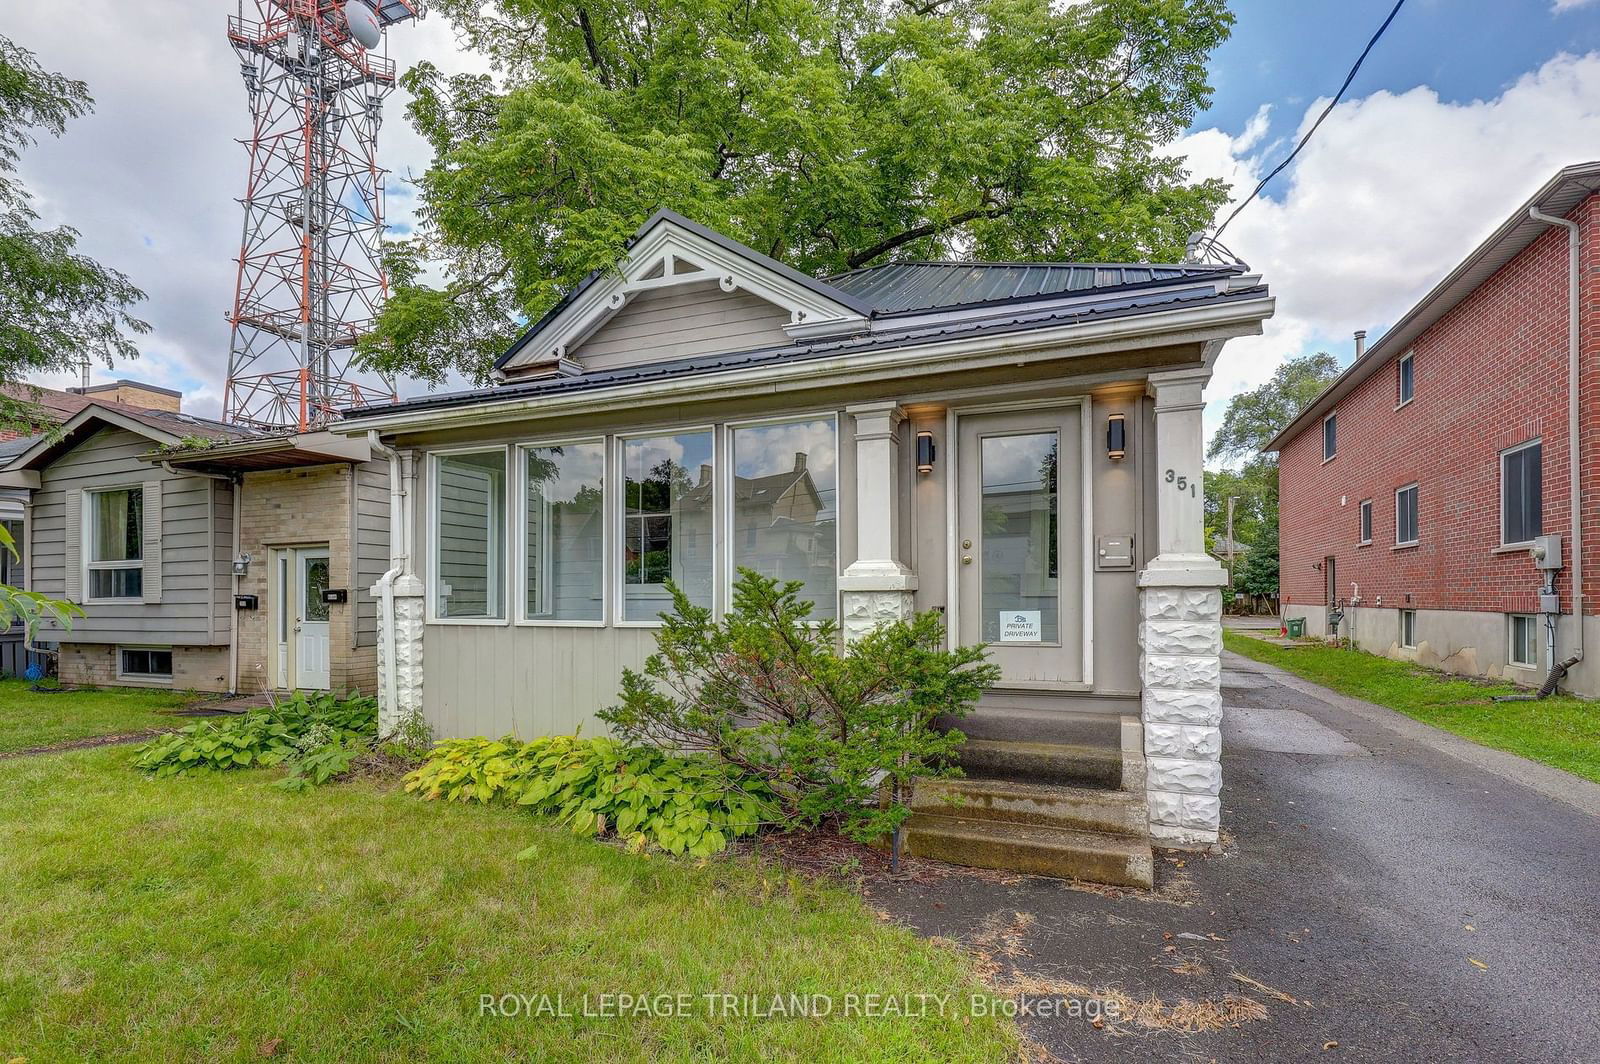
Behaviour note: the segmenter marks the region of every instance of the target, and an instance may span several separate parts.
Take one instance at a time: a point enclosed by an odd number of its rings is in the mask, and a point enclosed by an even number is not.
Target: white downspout
[[[232,518],[232,558],[230,558],[231,588],[229,620],[229,663],[228,692],[230,696],[238,694],[239,665],[238,612],[235,602],[240,590],[240,575],[232,564],[240,555],[242,528],[242,501],[240,497],[241,481],[236,481],[233,476],[196,470],[179,471],[173,467],[170,461],[163,460],[159,464],[162,469],[171,475],[180,477],[199,476],[228,483],[230,487]]]
[[[1584,598],[1582,544],[1581,438],[1580,433],[1580,283],[1581,279],[1580,230],[1578,224],[1567,219],[1547,214],[1533,206],[1529,213],[1534,220],[1563,227],[1568,231],[1569,271],[1568,285],[1569,315],[1568,331],[1569,359],[1568,416],[1569,484],[1571,519],[1571,563],[1573,611],[1575,624],[1574,647],[1570,662],[1575,664],[1584,658]]]
[[[398,712],[398,689],[396,673],[396,640],[393,583],[408,567],[408,551],[404,501],[406,487],[401,476],[399,452],[382,443],[377,431],[368,431],[368,442],[374,451],[385,456],[389,462],[391,566],[379,579],[377,584],[383,616],[384,646],[384,659],[387,665],[382,678],[386,703],[393,714]]]

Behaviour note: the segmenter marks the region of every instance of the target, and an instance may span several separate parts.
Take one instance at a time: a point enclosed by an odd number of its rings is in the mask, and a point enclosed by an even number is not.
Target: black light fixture
[[[920,474],[928,474],[932,472],[936,454],[933,433],[929,431],[919,431],[916,436],[916,449],[917,469]]]
[[[1126,438],[1125,415],[1121,413],[1112,413],[1108,417],[1106,440],[1107,452],[1108,457],[1113,460],[1122,460],[1126,454]]]

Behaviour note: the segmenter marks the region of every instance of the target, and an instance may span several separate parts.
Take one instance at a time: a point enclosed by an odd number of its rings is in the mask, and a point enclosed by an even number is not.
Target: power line
[[[1369,41],[1352,67],[1339,90],[1312,126],[1303,136],[1289,155],[1259,182],[1250,196],[1240,203],[1211,237],[1215,241],[1241,211],[1258,197],[1269,182],[1290,164],[1310,140],[1322,123],[1341,100],[1360,70],[1365,60],[1403,7],[1405,0],[1397,0],[1392,10]]]

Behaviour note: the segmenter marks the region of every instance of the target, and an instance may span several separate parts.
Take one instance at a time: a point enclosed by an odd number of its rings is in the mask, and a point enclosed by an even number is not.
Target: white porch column
[[[1157,479],[1157,552],[1140,575],[1140,665],[1150,833],[1153,839],[1191,845],[1217,842],[1220,819],[1222,705],[1220,691],[1221,589],[1227,582],[1226,572],[1204,549],[1202,389],[1210,373],[1187,371],[1151,375],[1147,392],[1155,401],[1154,466]]]
[[[906,415],[895,402],[879,402],[846,407],[855,427],[856,506],[857,558],[840,576],[843,632],[847,640],[858,638],[875,626],[912,617],[915,607],[916,575],[900,560],[901,524],[899,483],[902,472],[897,428]]]
[[[378,642],[379,692],[379,733],[388,736],[407,718],[423,716],[423,647],[425,631],[425,582],[415,573],[413,541],[415,525],[416,451],[394,452],[391,467],[391,555],[397,572],[387,587],[381,582],[370,590],[380,600]]]

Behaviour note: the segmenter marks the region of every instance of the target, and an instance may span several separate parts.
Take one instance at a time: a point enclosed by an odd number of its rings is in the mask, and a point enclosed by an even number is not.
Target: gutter
[[[197,470],[178,470],[167,460],[161,460],[158,464],[166,473],[180,478],[197,476],[228,483],[231,491],[232,529],[231,548],[235,558],[239,557],[242,528],[242,502],[239,491],[239,483],[233,476]],[[238,695],[239,679],[238,610],[233,604],[240,591],[240,575],[234,568],[230,558],[231,586],[229,621],[229,662],[228,695]]]
[[[1571,517],[1571,565],[1573,615],[1575,622],[1574,653],[1564,662],[1552,667],[1552,680],[1557,669],[1563,674],[1584,658],[1584,597],[1582,543],[1581,436],[1580,432],[1581,234],[1578,224],[1568,219],[1547,214],[1535,207],[1529,207],[1529,216],[1536,221],[1565,228],[1568,234],[1569,266],[1568,290],[1569,310],[1568,336],[1569,354],[1568,409],[1569,485]]]

